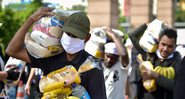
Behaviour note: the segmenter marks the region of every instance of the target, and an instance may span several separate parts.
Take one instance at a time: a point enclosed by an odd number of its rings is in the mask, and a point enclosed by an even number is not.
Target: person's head
[[[63,26],[62,28],[63,34],[62,38],[61,39],[61,43],[65,51],[69,54],[74,54],[84,49],[84,43],[88,41],[90,37],[90,32],[89,34],[90,28],[90,22],[89,18],[85,15],[86,14],[82,12],[78,12],[76,13],[75,13],[69,16],[67,20]]]
[[[111,68],[117,61],[119,58],[118,52],[116,47],[115,43],[111,42],[110,43],[106,43],[104,46],[104,54],[105,52],[104,57],[104,61],[105,65],[107,68]]]
[[[164,29],[163,32],[162,30],[159,36],[159,44],[158,49],[160,53],[160,55],[164,58],[168,58],[168,56],[172,54],[174,51],[176,47],[177,33],[177,31],[173,29],[169,28],[166,28],[168,29]]]

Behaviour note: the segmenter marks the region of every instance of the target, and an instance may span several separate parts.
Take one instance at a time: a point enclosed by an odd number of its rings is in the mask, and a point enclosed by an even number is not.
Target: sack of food
[[[88,42],[87,42],[85,46],[85,50],[90,54],[96,57],[96,58],[103,59],[103,45],[106,43],[107,39],[106,33],[104,32],[103,28],[99,27],[95,28],[94,28],[90,31],[91,37]]]
[[[62,35],[62,27],[69,16],[74,13],[78,12],[80,11],[68,11],[56,9],[52,12],[55,12],[55,15],[51,16],[43,17],[41,19],[34,23],[33,28],[32,26],[32,31],[31,33],[27,33],[27,35],[25,39],[25,45],[30,55],[37,58],[43,58],[53,56],[58,54],[64,51],[60,43],[60,39]]]
[[[137,59],[139,63],[139,69],[141,73],[142,76],[144,72],[145,73],[147,70],[151,70],[154,71],[154,67],[152,63],[149,61],[145,61],[142,59],[142,55],[140,53],[137,57]],[[153,78],[150,78],[143,80],[143,85],[145,89],[149,92],[155,91],[157,87],[156,84],[156,80]]]
[[[139,42],[139,44],[143,50],[150,53],[155,52],[158,46],[158,37],[161,31],[165,28],[167,28],[167,24],[166,26],[163,21],[156,19],[154,20],[150,23],[149,22],[148,26],[143,35],[140,39]]]
[[[108,38],[109,40],[108,35],[107,37],[105,30],[104,32],[104,27],[96,27],[98,28],[93,28],[90,32],[91,36],[90,40],[86,43],[85,48],[86,51],[90,54],[96,57],[96,58],[103,59],[103,55],[104,49],[103,47],[106,42],[107,44]],[[112,30],[118,37],[123,38],[124,35],[122,31],[121,33],[121,31],[116,29],[112,29]]]
[[[52,98],[56,97],[60,97],[61,99],[64,99],[62,97],[65,97],[69,96],[70,95],[72,91],[71,88],[71,84],[75,82],[76,83],[78,84],[81,83],[81,79],[77,71],[73,66],[69,65],[67,66],[66,66],[60,69],[54,71],[48,74],[47,76],[43,76],[39,83],[39,87],[40,91],[44,94],[43,95],[42,99],[45,99],[45,97],[49,97]],[[61,97],[60,96],[63,96]]]
[[[5,66],[4,70],[7,71],[10,69],[15,68],[17,69],[14,69],[18,72],[20,72],[20,74],[17,80],[16,81],[5,79],[7,80],[3,80],[3,82],[7,85],[11,86],[15,85],[13,86],[17,85],[20,79],[25,67],[26,63],[26,62],[16,58],[10,57],[5,65]]]

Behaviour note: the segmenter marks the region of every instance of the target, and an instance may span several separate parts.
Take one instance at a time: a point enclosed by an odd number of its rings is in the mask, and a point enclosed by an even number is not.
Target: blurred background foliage
[[[38,0],[33,1],[32,3],[28,4],[24,5],[26,4],[13,4],[9,6],[7,6],[4,10],[0,9],[0,23],[2,23],[0,27],[0,44],[2,56],[6,55],[5,54],[5,52],[4,52],[6,47],[13,36],[20,27],[29,16],[31,14],[37,9],[41,6],[42,6],[42,3]]]
[[[185,22],[185,9],[183,9],[179,6],[176,7],[175,21],[176,22]]]

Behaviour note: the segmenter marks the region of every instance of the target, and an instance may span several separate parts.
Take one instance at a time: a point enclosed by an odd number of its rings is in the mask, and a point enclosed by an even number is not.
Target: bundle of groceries
[[[83,95],[87,94],[87,92],[84,92],[85,88],[83,88],[78,89],[79,87],[79,86],[83,87],[79,84],[81,83],[81,79],[79,75],[84,72],[88,71],[96,67],[96,64],[93,63],[94,60],[90,58],[91,59],[88,59],[80,66],[78,70],[75,69],[72,65],[68,65],[62,68],[49,73],[47,76],[43,76],[39,83],[39,88],[43,95],[42,99],[51,99],[55,98],[60,99],[91,99],[86,96],[84,96]],[[78,90],[74,89],[76,86]],[[84,98],[80,98],[82,97],[82,95]],[[74,91],[76,90],[77,92]],[[79,93],[80,92],[82,93]]]
[[[161,31],[164,29],[168,27],[163,21],[156,19],[152,21],[152,22],[148,24],[147,29],[145,30],[143,35],[140,39],[139,44],[143,50],[150,53],[155,52],[158,46],[158,37]]]
[[[139,68],[141,73],[142,74],[147,71],[147,69],[151,70],[169,79],[174,79],[175,75],[175,71],[173,67],[171,66],[158,66],[154,67],[150,61],[143,61],[142,56],[140,53],[137,57],[137,61],[138,60],[140,64]],[[143,80],[143,85],[145,89],[149,92],[155,91],[157,88],[156,84],[156,80],[154,79],[148,79],[144,81]]]
[[[105,31],[104,30],[105,27],[104,26],[102,27],[93,28],[90,32],[91,36],[90,40],[86,43],[85,48],[86,51],[97,58],[102,59],[103,59],[103,53],[104,49],[103,47],[106,42],[107,44],[107,42],[110,38],[107,36]],[[122,39],[123,39],[124,34],[120,30],[114,29],[111,30],[116,34],[116,35]]]
[[[58,54],[64,51],[60,43],[60,39],[62,35],[62,27],[69,16],[74,13],[79,11],[66,11],[58,9],[56,9],[52,12],[55,12],[55,15],[51,16],[46,16],[41,18],[41,19],[34,23],[31,33],[27,33],[26,37],[25,38],[25,45],[28,52],[34,57],[39,58],[43,58],[53,56]]]
[[[71,85],[73,83],[80,84],[81,82],[81,80],[76,69],[73,66],[69,65],[67,66],[66,66],[62,68],[57,70],[50,73],[46,76],[42,77],[42,78],[39,83],[39,87],[41,92],[43,93],[43,95],[42,99],[52,99],[57,97],[57,99],[64,99],[69,96],[69,94],[70,96],[72,92]],[[69,98],[66,98],[67,99]]]
[[[13,68],[17,68],[13,70],[20,73],[18,79],[14,81],[13,80],[9,80],[7,79],[2,81],[7,85],[12,86],[18,85],[19,79],[20,81],[21,76],[24,71],[26,64],[26,62],[16,58],[10,57],[9,58],[6,64],[5,63],[5,67],[4,70],[7,71]]]
[[[154,71],[154,67],[150,61],[144,61],[141,54],[140,53],[137,57],[137,59],[140,65],[139,64],[139,69],[141,73],[142,74],[147,71],[147,69]],[[155,79],[145,79],[147,80],[143,80],[143,85],[145,89],[149,92],[151,92],[156,90],[156,83]]]

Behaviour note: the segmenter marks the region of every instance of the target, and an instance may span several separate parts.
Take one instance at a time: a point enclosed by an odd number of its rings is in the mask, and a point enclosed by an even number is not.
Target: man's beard
[[[114,64],[112,63],[106,62],[104,63],[107,68],[111,68]]]

